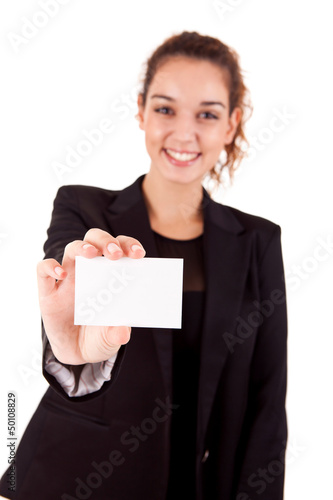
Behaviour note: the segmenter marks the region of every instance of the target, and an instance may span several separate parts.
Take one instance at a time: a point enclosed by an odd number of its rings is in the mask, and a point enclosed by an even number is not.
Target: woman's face
[[[208,61],[196,60],[184,57],[174,57],[163,64],[156,73],[148,90],[145,107],[143,109],[141,95],[138,99],[140,128],[145,131],[146,148],[151,159],[151,170],[155,170],[157,174],[170,181],[184,184],[201,182],[203,177],[216,163],[225,145],[232,142],[240,117],[240,109],[236,107],[229,117],[229,95],[223,72],[218,66]]]

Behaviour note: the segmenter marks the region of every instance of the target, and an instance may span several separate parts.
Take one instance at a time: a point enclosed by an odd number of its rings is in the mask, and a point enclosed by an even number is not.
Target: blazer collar
[[[116,216],[120,217],[125,216],[128,211],[134,208],[137,210],[144,209],[146,213],[146,217],[140,226],[143,226],[144,221],[145,225],[148,221],[149,230],[150,226],[148,216],[142,192],[142,184],[145,174],[144,174],[137,178],[131,185],[120,191],[109,207],[109,212]],[[229,208],[212,200],[207,191],[203,188],[203,200],[202,207],[204,211],[205,219],[223,230],[235,234],[240,234],[244,229],[242,225],[230,210]],[[135,211],[130,215],[135,215]]]
[[[198,400],[198,431],[199,443],[203,443],[216,392],[223,368],[230,354],[223,335],[226,332],[232,332],[239,309],[242,298],[250,255],[250,247],[247,234],[243,227],[230,208],[212,200],[203,187],[204,235],[203,239],[204,249],[204,266],[206,281],[205,309],[203,323]],[[118,193],[108,209],[111,217],[110,224],[114,235],[125,234],[137,238],[145,248],[147,257],[158,257],[156,246],[141,188],[144,175],[142,175],[134,183]],[[172,387],[172,331],[168,329],[152,329],[167,393],[171,395]]]

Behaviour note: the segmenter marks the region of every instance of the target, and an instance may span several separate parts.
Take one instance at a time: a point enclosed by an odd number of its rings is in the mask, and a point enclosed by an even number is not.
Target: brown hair
[[[243,78],[239,64],[239,56],[235,51],[216,38],[201,35],[196,32],[189,32],[185,31],[177,35],[172,36],[156,49],[147,61],[142,83],[142,90],[140,93],[142,97],[142,105],[145,106],[148,91],[151,83],[159,67],[168,59],[177,56],[183,56],[195,59],[209,61],[219,66],[227,75],[227,84],[229,88],[229,109],[231,114],[235,107],[239,107],[241,111],[241,119],[239,123],[233,140],[230,144],[225,146],[225,161],[219,160],[215,166],[209,171],[210,178],[218,183],[222,183],[222,170],[227,169],[231,182],[235,170],[243,158],[246,154],[246,150],[249,145],[244,132],[244,124],[251,115],[252,111],[252,107],[249,96],[248,90],[244,83]]]

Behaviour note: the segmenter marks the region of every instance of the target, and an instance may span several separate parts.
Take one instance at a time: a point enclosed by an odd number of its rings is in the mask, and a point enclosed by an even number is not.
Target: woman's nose
[[[173,132],[175,137],[180,140],[186,141],[191,140],[196,136],[196,129],[195,124],[192,118],[188,116],[184,115],[182,116],[178,116],[174,122]]]

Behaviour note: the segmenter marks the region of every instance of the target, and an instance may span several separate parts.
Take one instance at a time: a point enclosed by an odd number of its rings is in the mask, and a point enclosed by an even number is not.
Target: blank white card
[[[173,258],[149,258],[133,259],[126,257],[113,261],[103,257],[96,257],[91,260],[77,255],[75,262],[75,304],[74,325],[118,326],[122,325],[136,327],[177,328],[181,328],[183,277],[183,259]]]

